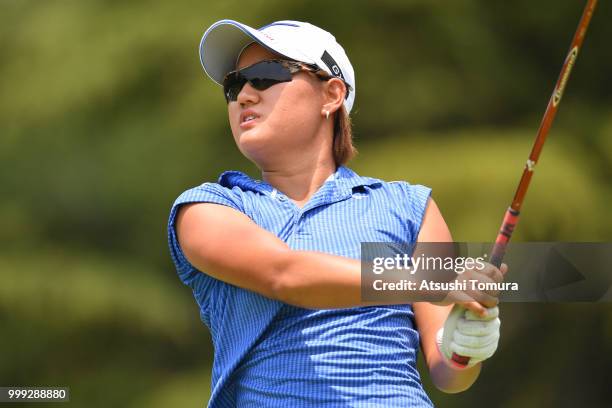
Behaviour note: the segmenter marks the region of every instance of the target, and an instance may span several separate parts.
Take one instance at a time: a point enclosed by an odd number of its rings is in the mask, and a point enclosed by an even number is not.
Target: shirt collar
[[[336,195],[343,197],[351,195],[353,188],[361,186],[372,186],[381,183],[381,180],[368,177],[363,177],[358,175],[352,170],[343,166],[339,166],[336,171],[326,180],[325,184],[334,182]],[[231,189],[236,186],[244,190],[249,190],[262,193],[271,193],[275,188],[267,183],[259,180],[255,180],[242,172],[233,170],[224,172],[219,176],[218,183],[223,186]]]
[[[352,195],[353,188],[363,186],[371,186],[382,183],[381,180],[373,178],[360,176],[350,169],[341,165],[333,176],[339,193],[344,196]]]

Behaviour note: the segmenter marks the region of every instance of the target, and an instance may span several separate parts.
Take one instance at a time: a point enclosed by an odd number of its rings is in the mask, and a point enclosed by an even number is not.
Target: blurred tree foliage
[[[353,165],[358,172],[387,179],[402,179],[431,186],[456,240],[492,240],[513,191],[583,7],[584,1],[462,1],[382,0],[375,2],[272,1],[150,2],[0,0],[0,242],[0,385],[64,385],[72,387],[73,406],[95,407],[118,406],[140,407],[202,406],[209,392],[212,347],[189,293],[176,279],[166,246],[166,219],[172,200],[186,188],[214,179],[224,169],[239,169],[256,176],[256,168],[241,157],[232,142],[220,89],[205,77],[198,62],[197,45],[204,29],[219,18],[234,18],[256,27],[278,19],[306,20],[332,31],[348,52],[356,71],[358,95],[353,115],[357,145],[361,153]],[[612,56],[609,51],[611,3],[601,1],[534,179],[516,240],[610,241],[612,224],[607,211],[611,202],[612,152]],[[458,396],[444,396],[424,380],[434,402],[453,407],[487,404],[495,406],[604,406],[605,401],[603,373],[611,368],[612,313],[607,305],[506,305],[501,350],[472,390]]]

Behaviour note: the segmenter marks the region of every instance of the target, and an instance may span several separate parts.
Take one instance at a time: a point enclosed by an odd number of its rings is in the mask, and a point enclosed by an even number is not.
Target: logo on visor
[[[345,80],[344,76],[338,65],[331,55],[326,51],[325,50],[322,56],[321,55],[321,60],[325,63],[330,70],[332,72],[337,76],[344,80]]]

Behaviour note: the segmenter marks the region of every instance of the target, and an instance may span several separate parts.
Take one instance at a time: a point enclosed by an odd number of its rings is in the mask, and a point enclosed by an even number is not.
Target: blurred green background
[[[70,386],[74,407],[204,407],[209,395],[212,346],[189,289],[180,284],[166,249],[166,221],[172,201],[185,189],[214,179],[225,169],[239,169],[257,177],[257,169],[240,156],[232,141],[221,90],[203,75],[196,48],[203,30],[219,18],[234,18],[256,27],[281,18],[309,21],[331,31],[345,48],[356,70],[357,96],[353,117],[358,157],[351,165],[357,172],[390,180],[401,179],[430,186],[457,241],[492,241],[513,192],[584,5],[584,1],[382,0],[375,2],[345,1],[70,1],[0,0],[0,369],[0,386],[22,385]],[[612,3],[600,2],[536,173],[514,241],[611,241],[612,221],[608,215],[612,196],[612,52]],[[609,373],[612,368],[612,312],[610,304],[504,304],[499,353],[487,363],[479,381],[467,392],[449,396],[434,390],[426,373],[422,378],[434,403],[447,407],[489,406],[510,407],[609,406]]]

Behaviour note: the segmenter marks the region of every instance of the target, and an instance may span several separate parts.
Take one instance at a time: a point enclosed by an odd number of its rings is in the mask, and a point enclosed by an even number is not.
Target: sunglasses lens
[[[247,81],[254,88],[261,91],[265,90],[274,85],[283,82],[289,82],[292,78],[290,70],[279,61],[263,61],[227,75],[224,81],[224,91],[227,102],[236,101],[239,93]]]
[[[223,84],[224,90],[224,94],[227,102],[236,101],[238,95],[244,85],[248,81],[238,72],[232,72],[225,77]]]
[[[290,71],[279,61],[262,61],[244,69],[241,72],[253,87],[258,90],[264,90],[275,84],[283,82],[288,82],[292,79]]]

